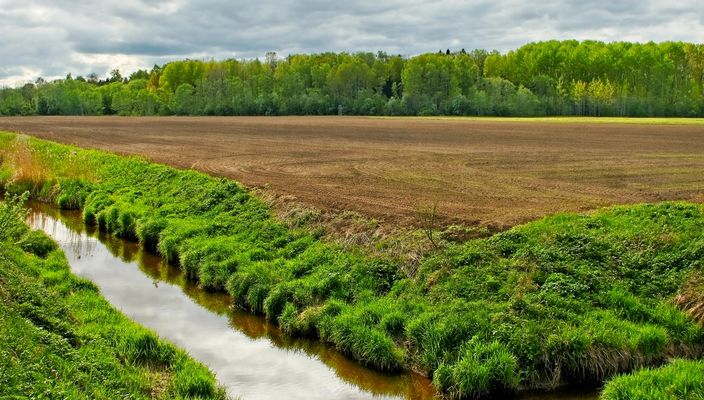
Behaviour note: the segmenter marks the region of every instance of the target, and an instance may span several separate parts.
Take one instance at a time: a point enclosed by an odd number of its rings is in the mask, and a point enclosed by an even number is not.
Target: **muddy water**
[[[195,358],[208,366],[231,395],[247,399],[433,399],[437,396],[428,379],[416,374],[387,375],[368,369],[318,341],[290,338],[264,319],[230,307],[228,295],[205,292],[187,280],[179,269],[169,265],[160,258],[144,251],[136,244],[106,235],[83,225],[79,212],[62,212],[41,204],[33,204],[29,223],[35,228],[43,230],[58,242],[69,260],[73,273],[95,282],[107,300],[131,319],[156,331],[160,336],[185,349]],[[584,400],[596,398],[596,391],[581,389],[575,392],[525,395],[521,399],[561,399]]]

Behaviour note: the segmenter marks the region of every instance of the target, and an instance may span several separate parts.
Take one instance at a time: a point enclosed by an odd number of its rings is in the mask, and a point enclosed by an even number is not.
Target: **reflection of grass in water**
[[[600,389],[600,385],[595,385],[591,388],[582,386],[575,386],[562,388],[553,392],[537,391],[528,391],[514,397],[510,397],[507,399],[516,400],[592,400],[597,399]]]
[[[18,232],[0,229],[0,363],[0,398],[23,396],[30,398],[193,398],[223,398],[225,394],[216,387],[214,377],[208,369],[191,359],[185,352],[162,340],[153,332],[135,323],[110,306],[93,283],[71,274],[65,255],[54,244],[47,254],[45,243],[51,241],[40,231],[29,232],[19,219],[24,216],[13,215],[16,225],[24,229]],[[0,207],[0,220],[5,220],[7,208]],[[44,235],[44,241],[36,241],[39,235]],[[36,222],[51,223],[47,218]],[[72,231],[74,236],[81,236],[78,232]],[[28,243],[27,234],[33,240]],[[35,213],[34,218],[43,218]]]
[[[428,379],[415,373],[387,374],[370,369],[351,359],[332,347],[317,340],[298,337],[293,337],[282,332],[280,328],[263,318],[241,310],[233,309],[230,315],[230,321],[233,328],[243,333],[252,339],[260,339],[265,338],[278,347],[289,351],[302,352],[309,356],[317,358],[330,368],[339,378],[364,390],[380,395],[403,396],[408,399],[418,400],[435,398],[437,394]]]
[[[117,238],[89,227],[88,235],[98,238],[112,255],[127,263],[135,262],[143,273],[156,281],[179,286],[184,294],[209,311],[222,315],[228,314],[231,327],[252,339],[267,339],[277,347],[288,351],[299,352],[318,359],[328,366],[341,379],[364,390],[380,395],[402,395],[409,399],[429,399],[435,397],[436,393],[427,378],[411,373],[396,375],[389,375],[367,368],[320,341],[303,338],[295,338],[285,334],[276,326],[261,316],[257,316],[245,311],[231,308],[231,297],[223,292],[209,292],[201,288],[194,281],[186,279],[184,272],[180,269],[169,264],[160,257],[145,251],[136,243]],[[65,212],[38,202],[34,208],[53,218],[59,219],[74,232],[79,233],[86,230],[80,214],[76,212]]]
[[[402,395],[407,399],[433,399],[438,395],[427,378],[415,373],[389,374],[373,370],[346,356],[334,348],[319,341],[305,338],[295,338],[285,334],[276,326],[266,323],[259,326],[276,346],[295,352],[302,352],[315,357],[331,368],[334,373],[343,380],[376,394],[394,396]],[[238,321],[238,327],[242,326],[242,321],[251,318],[251,314],[241,313],[242,320]],[[248,321],[250,327],[258,326]]]

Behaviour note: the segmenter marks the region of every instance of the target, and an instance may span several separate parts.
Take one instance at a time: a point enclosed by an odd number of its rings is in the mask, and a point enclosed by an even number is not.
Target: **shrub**
[[[6,194],[6,198],[4,202],[0,202],[0,240],[16,240],[26,233],[28,229],[23,222],[27,215],[28,211],[24,207],[24,203],[29,199],[29,192],[25,192],[18,195]]]

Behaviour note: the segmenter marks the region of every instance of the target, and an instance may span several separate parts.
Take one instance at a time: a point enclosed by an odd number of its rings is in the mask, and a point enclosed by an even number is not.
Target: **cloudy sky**
[[[96,1],[70,0],[0,0],[0,85],[14,86],[40,77],[51,78],[65,76],[69,71],[76,75],[85,75],[94,72],[102,76],[114,67],[126,73],[176,59],[191,58],[244,58],[261,57],[270,49],[282,55],[298,52],[384,50],[388,52],[409,55],[441,49],[482,48],[506,51],[531,41],[553,39],[583,39],[645,41],[680,40],[704,43],[704,8],[700,0],[658,1],[640,0],[566,0],[562,1],[474,0],[461,1],[445,0],[350,0],[339,2],[316,0],[266,0],[244,1],[209,0],[110,0]]]

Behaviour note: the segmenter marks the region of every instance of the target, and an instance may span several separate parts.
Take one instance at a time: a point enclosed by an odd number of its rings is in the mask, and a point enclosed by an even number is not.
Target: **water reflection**
[[[386,375],[364,367],[318,341],[290,338],[263,318],[238,310],[231,309],[229,295],[205,292],[186,279],[179,269],[170,266],[158,257],[143,251],[136,244],[117,239],[84,226],[78,213],[62,212],[35,203],[29,221],[34,228],[43,230],[57,240],[65,252],[75,274],[95,282],[108,301],[130,318],[156,331],[163,337],[184,348],[195,358],[206,364],[215,372],[220,383],[234,396],[240,396],[244,399],[328,399],[403,398],[423,400],[433,398],[435,394],[427,378],[413,374]]]
[[[169,265],[158,256],[145,252],[135,243],[121,240],[84,226],[78,212],[61,212],[50,206],[34,203],[29,219],[30,225],[47,233],[57,241],[66,254],[73,272],[96,283],[107,300],[131,319],[156,331],[162,337],[185,349],[194,357],[208,366],[231,395],[247,399],[397,399],[424,400],[437,398],[428,378],[412,373],[388,375],[366,368],[319,341],[289,337],[263,318],[231,307],[228,294],[206,292],[187,280],[181,270]],[[579,389],[549,394],[524,394],[519,398],[541,400],[560,399],[583,400],[596,399],[596,390]]]

